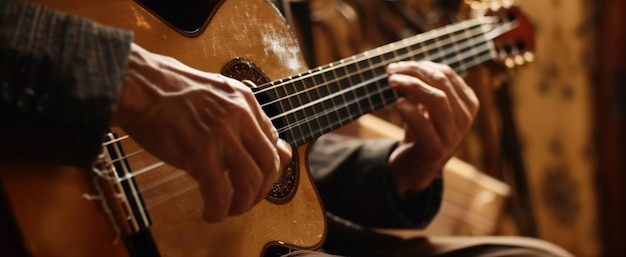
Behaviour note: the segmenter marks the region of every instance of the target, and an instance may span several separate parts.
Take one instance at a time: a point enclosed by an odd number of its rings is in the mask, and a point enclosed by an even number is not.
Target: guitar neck
[[[293,146],[299,146],[352,121],[363,115],[379,109],[396,101],[400,96],[398,92],[391,89],[387,80],[386,66],[392,62],[414,60],[428,60],[449,65],[456,71],[460,72],[496,57],[496,50],[488,34],[491,21],[483,17],[458,23],[427,32],[322,66],[315,68],[303,73],[262,85],[255,93],[264,110],[278,130],[281,137]]]

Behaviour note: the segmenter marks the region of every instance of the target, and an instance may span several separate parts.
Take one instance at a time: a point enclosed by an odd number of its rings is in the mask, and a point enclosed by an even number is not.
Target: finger
[[[254,202],[257,203],[262,200],[280,171],[281,164],[281,154],[285,155],[284,151],[290,151],[283,148],[278,148],[279,140],[277,134],[275,139],[267,137],[260,123],[254,120],[250,120],[250,125],[247,126],[248,130],[241,132],[242,136],[243,144],[258,166],[263,178],[260,182],[260,188]]]
[[[233,199],[230,208],[229,215],[239,215],[250,210],[255,204],[259,194],[266,192],[261,192],[261,186],[264,182],[264,175],[258,165],[254,155],[260,153],[251,153],[241,141],[237,140],[233,140],[228,147],[225,148],[225,158],[226,164],[229,170],[228,174],[233,188]],[[264,158],[271,158],[271,156],[267,157]]]
[[[227,159],[229,165],[232,182],[236,194],[234,197],[235,200],[232,205],[231,214],[235,215],[240,214],[248,210],[255,204],[262,200],[278,172],[280,165],[280,160],[275,143],[270,139],[262,128],[262,122],[260,122],[251,115],[249,111],[250,107],[243,100],[233,106],[240,108],[230,108],[230,119],[234,119],[235,124],[239,125],[239,130],[226,130],[231,134],[226,134],[231,137]]]
[[[281,139],[279,139],[278,142],[277,147],[278,153],[280,160],[280,165],[281,169],[287,166],[291,161],[293,157],[292,154],[292,149],[290,145],[288,143]]]
[[[465,93],[461,94],[458,93],[464,90],[460,88],[467,84],[459,85],[457,80],[451,80],[450,78],[457,74],[450,68],[448,66],[426,61],[422,62],[403,62],[396,65],[390,65],[389,70],[391,71],[416,77],[433,87],[437,88],[443,91],[448,98],[452,113],[451,114],[457,127],[462,128],[467,127],[467,123],[471,122],[473,116],[468,106],[471,102]]]
[[[257,101],[254,95],[251,90],[244,85],[246,89],[241,91],[246,100],[251,110],[259,124],[266,137],[270,139],[274,144],[277,144],[279,136],[277,131],[270,119],[265,113],[262,108]],[[229,80],[229,84],[230,83],[244,84],[238,81],[234,80]]]
[[[268,181],[275,177],[279,167],[280,163],[275,143],[272,143],[256,118],[250,111],[251,107],[245,97],[240,94],[235,94],[236,96],[225,100],[229,101],[221,104],[213,101],[208,101],[206,105],[211,105],[211,108],[207,108],[207,115],[211,118],[211,110],[215,109],[220,110],[226,110],[227,113],[221,113],[212,115],[218,117],[216,122],[222,122],[224,123],[217,127],[224,128],[225,135],[230,136],[229,147],[237,147],[240,152],[248,154],[249,159],[241,159],[242,163],[238,163],[234,160],[231,161],[235,165],[248,165],[248,169],[258,171],[261,175],[257,184],[253,204],[258,202],[262,199],[269,188]],[[246,210],[252,206],[247,206],[247,202],[237,202],[233,208],[233,213],[239,213]],[[236,192],[245,192],[238,189],[242,188],[246,188],[245,181],[240,179],[233,179]],[[238,194],[236,199],[245,199],[245,197]],[[228,105],[230,108],[224,108],[223,105]],[[225,123],[224,120],[230,120],[230,123]],[[223,78],[226,82],[229,79]],[[239,85],[233,85],[235,88]],[[239,174],[232,173],[236,176]]]
[[[453,70],[449,66],[437,63],[429,62],[424,62],[424,67],[430,68],[432,75],[425,78],[426,82],[435,85],[443,85],[447,87],[446,92],[448,92],[455,98],[452,102],[455,106],[458,114],[454,116],[457,117],[457,124],[462,128],[467,127],[471,122],[476,114],[478,109],[478,100],[472,88]],[[437,83],[445,81],[447,83]]]
[[[438,133],[434,126],[419,108],[413,103],[404,98],[400,98],[397,102],[397,109],[405,122],[407,127],[407,132],[411,134],[410,137],[415,141],[413,141],[425,146],[428,151],[436,151],[439,149],[443,149],[443,145]]]
[[[210,143],[220,145],[220,154],[224,155],[220,161],[222,170],[227,170],[232,188],[232,199],[227,212],[228,215],[239,215],[249,210],[254,204],[263,180],[263,175],[260,170],[263,164],[263,160],[271,165],[273,156],[271,151],[276,151],[271,146],[268,141],[259,130],[255,120],[251,116],[245,101],[240,98],[233,98],[228,102],[206,101],[204,111],[200,117],[204,117],[208,124],[212,124],[211,131],[214,135],[215,142]],[[257,145],[266,146],[260,150],[250,151],[249,147],[257,147]],[[263,140],[246,140],[245,136],[261,138]],[[225,109],[225,105],[230,107]]]
[[[455,134],[456,126],[450,126],[456,122],[453,120],[451,107],[446,94],[441,90],[427,84],[418,78],[403,74],[396,73],[389,76],[389,83],[392,88],[405,94],[408,99],[414,102],[414,104],[421,103],[426,107],[430,119],[434,125],[439,136],[445,142],[453,140]]]
[[[261,166],[261,170],[264,175],[264,180],[255,203],[259,202],[263,199],[278,175],[282,167],[286,166],[291,160],[291,147],[279,138],[279,134],[269,118],[258,103],[253,93],[246,91],[244,95],[253,112],[260,129],[274,149],[273,153],[277,153],[271,158],[257,159],[257,163]],[[246,138],[252,142],[259,142],[260,140],[264,140],[261,135],[259,135]],[[255,148],[253,144],[249,150],[252,151],[268,151],[267,150]]]
[[[455,73],[447,74],[449,78],[450,78],[454,85],[458,85],[454,88],[457,89],[457,94],[462,97],[467,104],[468,108],[472,116],[476,116],[478,112],[479,108],[479,100],[477,95],[473,88],[469,86],[461,76]]]
[[[264,198],[275,178],[277,177],[280,170],[281,163],[280,156],[275,144],[269,141],[269,139],[261,136],[262,133],[259,128],[256,133],[256,137],[252,136],[252,134],[244,134],[243,137],[245,147],[259,167],[259,171],[262,177],[259,181],[259,188],[255,197],[254,203],[256,204]]]
[[[204,220],[210,223],[218,222],[224,220],[229,214],[232,198],[232,188],[224,172],[221,161],[218,161],[221,155],[216,155],[215,149],[213,153],[207,153],[208,158],[201,158],[202,164],[193,166],[197,168],[191,172],[199,183],[199,186],[204,202],[203,216]],[[216,156],[213,158],[210,156]]]

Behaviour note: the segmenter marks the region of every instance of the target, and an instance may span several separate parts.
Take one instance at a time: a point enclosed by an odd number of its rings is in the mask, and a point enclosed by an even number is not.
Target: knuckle
[[[441,90],[439,90],[433,89],[431,93],[432,100],[431,100],[434,104],[439,105],[447,104],[448,102],[448,98],[446,94]]]
[[[450,66],[443,64],[441,64],[441,70],[443,74],[450,77],[455,76],[456,76],[456,72]]]
[[[445,72],[441,70],[437,70],[437,71],[432,72],[431,77],[432,80],[440,85],[444,85],[448,83],[448,77],[445,73]]]
[[[441,160],[445,158],[446,158],[447,152],[445,148],[441,145],[434,147],[432,147],[431,153],[431,157],[436,160]]]

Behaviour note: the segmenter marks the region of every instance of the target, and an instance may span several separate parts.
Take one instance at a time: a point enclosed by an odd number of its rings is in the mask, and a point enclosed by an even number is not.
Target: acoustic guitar
[[[531,27],[518,7],[505,8],[387,45],[326,65],[310,69],[305,64],[296,38],[278,9],[266,0],[209,0],[203,1],[111,0],[104,1],[88,0],[39,0],[42,4],[109,25],[130,30],[135,33],[135,42],[151,51],[173,57],[195,68],[211,72],[219,72],[238,79],[253,82],[255,96],[284,139],[295,149],[294,161],[280,175],[265,199],[248,213],[214,224],[207,224],[201,218],[202,201],[196,182],[184,172],[165,164],[144,151],[118,128],[112,128],[103,143],[103,153],[92,169],[5,160],[0,160],[0,174],[6,202],[16,233],[8,237],[20,242],[15,248],[30,256],[262,256],[278,245],[294,249],[317,249],[325,238],[325,214],[306,166],[306,154],[309,144],[317,138],[362,116],[392,103],[402,96],[388,87],[385,67],[388,63],[404,60],[430,60],[447,64],[459,72],[488,61],[512,64],[521,63],[530,58],[534,45]]]

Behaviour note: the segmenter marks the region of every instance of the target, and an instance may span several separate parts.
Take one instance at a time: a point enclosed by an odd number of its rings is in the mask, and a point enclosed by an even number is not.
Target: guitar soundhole
[[[257,86],[269,82],[269,78],[252,62],[244,58],[236,57],[227,62],[223,67],[221,73],[226,76],[242,81],[244,80],[248,80],[256,84]]]
[[[284,204],[289,202],[295,196],[299,181],[299,167],[296,149],[294,149],[294,159],[288,166],[283,169],[279,177],[266,196],[265,199],[275,204]],[[257,87],[269,82],[269,78],[252,62],[244,58],[238,57],[230,60],[223,66],[221,73],[226,76],[242,81],[247,80],[254,83]],[[255,96],[258,102],[263,106],[263,110],[269,117],[273,117],[282,112],[276,104],[268,104],[276,99],[276,95],[256,92]],[[280,118],[271,120],[277,128],[282,127],[286,124],[285,120]],[[286,139],[287,135],[280,133],[281,138]]]
[[[275,182],[270,190],[266,196],[265,199],[275,204],[281,204],[288,203],[293,197],[295,195],[299,180],[299,167],[296,149],[292,155],[295,156],[288,166],[283,169],[279,179]]]

